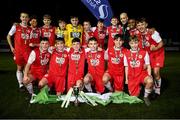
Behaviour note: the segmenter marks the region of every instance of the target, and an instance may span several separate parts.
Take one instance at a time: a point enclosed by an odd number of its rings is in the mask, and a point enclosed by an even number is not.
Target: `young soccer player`
[[[51,26],[51,16],[47,14],[46,13],[43,17],[43,21],[44,25],[41,27],[41,37],[46,37],[50,40],[49,41],[50,46],[52,49],[55,43],[55,27]]]
[[[65,43],[64,38],[60,37],[57,37],[55,41],[55,48],[51,55],[51,57],[49,66],[48,75],[47,73],[39,83],[39,85],[41,88],[47,84],[48,84],[49,88],[53,88],[51,87],[55,86],[56,95],[59,96],[65,91],[66,76],[67,72],[68,62],[68,52],[65,47]]]
[[[151,30],[147,28],[148,24],[145,18],[141,18],[137,20],[137,28],[139,32],[138,36],[140,40],[139,45],[139,47],[148,51],[150,56],[150,58],[151,66],[153,70],[154,81],[155,85],[155,93],[158,95],[160,95],[161,82],[161,78],[160,71],[162,67],[163,69],[164,63],[165,55],[164,51],[163,42],[161,37],[158,32],[153,30],[153,33],[151,28]]]
[[[66,47],[67,46],[68,32],[67,34],[66,23],[63,19],[60,19],[58,22],[58,26],[55,31],[55,33],[58,39],[59,38],[64,38],[65,42]]]
[[[98,43],[98,47],[105,49],[104,48],[105,42],[106,32],[107,30],[105,26],[104,25],[104,20],[103,19],[99,19],[97,23],[97,27],[93,28],[94,33],[94,37],[96,38]]]
[[[151,76],[151,69],[149,57],[148,52],[144,50],[138,48],[139,43],[138,38],[135,36],[132,37],[130,37],[129,46],[130,44],[131,49],[126,51],[124,58],[125,74],[126,79],[126,83],[128,83],[128,87],[130,95],[133,96],[139,96],[140,92],[140,84],[144,84],[145,88],[144,95],[144,100],[146,105],[148,106],[151,104],[149,98],[149,94],[151,93],[153,85],[153,80]],[[146,67],[146,68],[144,67],[145,65]]]
[[[32,50],[29,56],[28,61],[25,67],[23,82],[27,89],[29,93],[33,95],[34,91],[33,93],[33,86],[32,82],[36,80],[40,81],[47,72],[48,68],[48,65],[50,57],[50,52],[49,54],[48,49],[49,45],[48,38],[41,38],[41,40],[39,48]]]
[[[28,13],[24,12],[22,12],[21,14],[20,12],[20,17],[21,23],[17,23],[13,25],[9,32],[7,36],[7,40],[10,47],[11,51],[14,55],[14,59],[17,66],[16,76],[19,84],[19,88],[23,88],[23,82],[22,84],[23,78],[23,70],[25,65],[26,65],[29,54],[31,50],[29,46],[30,38],[31,29],[28,25],[29,17]],[[12,43],[12,36],[14,36],[14,46]]]
[[[114,91],[116,92],[123,91],[124,81],[124,54],[126,50],[126,48],[122,47],[124,40],[122,39],[122,35],[118,34],[117,33],[114,37],[114,47],[108,48],[105,53],[105,58],[108,62],[108,68],[104,74],[103,77],[103,81],[106,87],[111,91],[113,91],[113,87],[112,89],[111,84],[112,83],[114,87]]]
[[[111,26],[107,27],[108,42],[108,48],[110,48],[114,47],[114,36],[117,34],[122,34],[122,28],[120,24],[119,26],[119,21],[117,17],[112,17],[111,22]]]
[[[67,24],[66,28],[68,32],[68,33],[67,47],[72,47],[72,40],[75,38],[79,38],[80,39],[80,43],[82,43],[82,36],[83,28],[81,24],[79,24],[79,20],[77,16],[71,16],[70,21],[72,23],[68,24]]]
[[[30,23],[31,26],[30,26],[32,29],[30,36],[30,41],[29,46],[33,49],[40,47],[39,46],[40,41],[41,31],[39,27],[38,29],[37,23],[38,25],[37,18],[36,16],[31,16],[30,19],[29,23]]]
[[[88,46],[88,42],[89,38],[93,37],[94,35],[93,31],[91,29],[91,25],[90,21],[84,21],[83,24],[83,30],[82,41],[82,45],[84,48],[88,47],[87,44]]]
[[[84,72],[85,56],[85,52],[83,48],[81,48],[81,46],[80,39],[78,38],[74,38],[72,41],[72,47],[70,48],[69,55],[69,61],[68,74],[67,91],[68,89],[69,91],[70,87],[77,86],[81,89],[82,88],[83,80]]]
[[[102,79],[104,72],[105,61],[104,60],[104,52],[103,50],[101,51],[98,50],[98,43],[96,38],[94,37],[93,37],[88,40],[88,46],[90,49],[90,51],[86,53],[88,65],[88,72],[85,76],[84,79],[84,85],[86,89],[90,92],[92,92],[93,91],[91,87],[91,86],[95,86],[96,92],[99,93],[103,93],[104,91],[104,87]]]

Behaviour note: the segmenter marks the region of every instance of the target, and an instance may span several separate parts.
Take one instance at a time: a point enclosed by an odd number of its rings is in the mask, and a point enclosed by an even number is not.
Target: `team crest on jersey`
[[[139,55],[139,59],[142,59],[142,55]]]
[[[102,56],[98,54],[97,57],[98,59]]]
[[[121,52],[120,57],[123,57],[123,54]]]
[[[81,34],[81,32],[71,32],[71,38],[80,38]]]
[[[29,39],[29,34],[25,33],[21,33],[21,38],[25,40],[28,39]]]
[[[133,68],[141,67],[140,66],[140,61],[138,60],[131,60],[130,62],[130,66]]]
[[[38,34],[35,32],[33,32],[30,37],[31,38],[38,38]]]
[[[80,54],[72,54],[71,57],[72,60],[79,60],[80,58]]]
[[[111,61],[113,64],[119,64],[120,62],[120,58],[115,58],[117,57],[113,58],[112,56]]]
[[[48,37],[49,38],[51,34],[50,32],[44,32],[44,37]]]
[[[41,65],[47,65],[48,61],[49,63],[49,58],[44,58],[46,59],[43,59],[39,62],[41,62]]]
[[[64,64],[65,60],[65,58],[61,57],[56,57],[56,63],[60,64],[60,65]]]
[[[90,62],[92,66],[98,66],[99,64],[99,59],[90,59]]]

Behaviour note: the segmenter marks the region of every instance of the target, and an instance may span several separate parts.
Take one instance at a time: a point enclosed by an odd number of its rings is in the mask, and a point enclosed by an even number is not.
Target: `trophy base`
[[[79,101],[76,99],[74,102],[74,106],[77,106],[75,107],[79,106]]]

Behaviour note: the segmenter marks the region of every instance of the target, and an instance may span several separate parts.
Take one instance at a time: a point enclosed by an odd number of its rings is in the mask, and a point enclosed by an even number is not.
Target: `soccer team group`
[[[54,88],[57,96],[59,96],[67,92],[72,86],[77,86],[82,90],[86,90],[89,92],[95,92],[100,94],[104,93],[105,89],[111,92],[120,92],[124,90],[124,85],[127,83],[129,95],[139,97],[141,89],[140,85],[144,85],[144,101],[149,106],[151,102],[150,101],[149,96],[153,90],[155,94],[160,95],[161,81],[160,70],[164,65],[164,48],[162,39],[155,28],[148,28],[148,24],[145,18],[136,19],[129,19],[127,13],[120,13],[120,20],[116,17],[112,17],[110,26],[105,26],[102,19],[98,19],[96,27],[91,27],[90,21],[84,21],[82,26],[77,16],[71,16],[69,25],[65,20],[61,19],[58,22],[58,27],[51,26],[51,16],[46,13],[43,17],[43,21],[44,25],[42,27],[38,27],[36,15],[29,17],[28,13],[22,12],[20,16],[21,23],[14,23],[7,36],[7,40],[14,57],[15,62],[17,66],[16,76],[21,90],[24,86],[31,95],[34,95],[33,86],[34,81],[38,81],[38,88],[40,89],[47,84],[50,88]],[[107,39],[107,48],[105,45]]]

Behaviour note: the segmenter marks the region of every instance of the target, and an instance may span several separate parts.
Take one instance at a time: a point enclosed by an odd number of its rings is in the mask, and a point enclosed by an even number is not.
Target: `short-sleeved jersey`
[[[74,27],[73,28],[72,24],[67,24],[66,28],[67,30],[68,35],[67,42],[67,47],[71,47],[72,45],[72,39],[75,38],[79,38],[82,44],[82,37],[83,29],[82,25],[79,24],[78,26]]]
[[[50,46],[54,46],[55,42],[55,27],[51,26],[47,27],[42,26],[41,29],[41,35],[42,37],[46,37],[50,40],[49,41]]]
[[[30,34],[30,43],[39,44],[40,42],[41,31],[40,28],[32,28],[32,30]]]
[[[89,38],[93,37],[94,35],[93,31],[89,30],[91,31],[83,32],[82,39],[82,46],[87,46]]]
[[[105,40],[106,35],[106,31],[107,31],[105,27],[100,31],[100,29],[99,31],[97,27],[96,27],[94,32],[94,36],[97,40],[98,44],[99,47],[104,48]]]
[[[58,27],[57,27],[55,31],[56,36],[59,38],[64,38],[65,42],[66,47],[67,46],[68,36],[68,34],[67,29],[65,29],[63,30]]]
[[[108,49],[107,49],[105,53],[106,55],[107,53],[108,63],[108,71],[113,74],[116,75],[124,75],[124,55],[127,49],[122,47],[120,48],[122,49],[117,49],[113,47],[112,47]]]
[[[9,32],[10,37],[11,36],[14,35],[14,40],[15,48],[16,50],[25,51],[27,50],[28,51],[30,50],[29,43],[30,43],[30,39],[31,27],[27,26],[23,26],[20,24],[14,24]]]
[[[119,25],[115,27],[113,26],[111,26],[107,27],[108,43],[108,48],[110,48],[114,46],[114,36],[117,34],[122,34],[122,27]]]
[[[31,66],[30,70],[38,70],[36,69],[40,70],[41,73],[45,74],[47,72],[49,60],[50,60],[50,53],[48,52],[42,52],[44,53],[40,52],[39,48],[34,49],[36,50],[32,50],[28,59],[28,63],[32,65]]]
[[[124,65],[127,66],[128,66],[128,76],[132,76],[137,77],[144,71],[147,71],[144,69],[144,65],[148,64],[148,65],[150,64],[149,60],[149,56],[147,51],[141,49],[137,52],[132,52],[131,50],[127,50],[125,53],[125,58],[124,58],[125,60]]]
[[[78,75],[83,78],[84,72],[85,57],[85,51],[86,50],[82,49],[78,52],[74,52],[74,50],[72,47],[69,52],[69,65],[68,74],[74,74]]]
[[[91,74],[97,74],[102,75],[104,72],[105,66],[104,68],[105,64],[104,55],[104,51],[93,52],[89,51],[89,53],[88,51],[86,56],[87,58],[88,68],[88,72]]]
[[[65,49],[61,52],[59,52],[56,50],[53,51],[51,57],[49,67],[49,75],[58,76],[65,76],[67,71],[68,61],[68,53]]]

